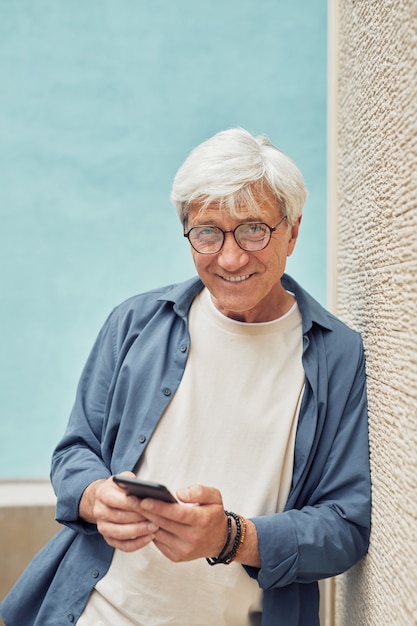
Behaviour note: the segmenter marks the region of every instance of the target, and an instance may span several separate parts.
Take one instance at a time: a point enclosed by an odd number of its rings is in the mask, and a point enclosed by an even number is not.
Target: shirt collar
[[[293,279],[285,273],[282,278],[282,283],[283,287],[294,294],[302,317],[302,321],[303,333],[308,332],[315,323],[331,331],[332,327],[329,313],[307,292]],[[192,302],[198,293],[205,287],[199,277],[195,277],[184,282],[172,286],[165,295],[161,296],[159,300],[171,301],[174,305],[174,311],[181,317],[187,317]]]
[[[172,286],[164,295],[159,297],[159,300],[172,302],[174,305],[174,311],[181,317],[185,317],[187,316],[193,300],[204,287],[204,285],[198,276],[181,283]]]
[[[282,278],[282,283],[283,287],[295,295],[302,318],[303,333],[308,332],[315,323],[329,330],[332,330],[331,318],[331,314],[293,279],[285,273]]]

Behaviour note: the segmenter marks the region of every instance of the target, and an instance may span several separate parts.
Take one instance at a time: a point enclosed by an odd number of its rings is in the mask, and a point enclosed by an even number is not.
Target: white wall
[[[337,238],[329,260],[332,278],[329,282],[332,290],[329,300],[337,314],[363,334],[367,360],[373,493],[373,527],[369,555],[348,573],[336,579],[336,626],[410,626],[417,623],[417,342],[416,324],[417,302],[417,2],[413,0],[330,0],[332,19],[331,107],[329,153],[331,184],[329,198],[330,232]]]

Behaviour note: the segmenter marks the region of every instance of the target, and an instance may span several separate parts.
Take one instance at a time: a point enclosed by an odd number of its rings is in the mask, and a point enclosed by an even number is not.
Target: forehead
[[[225,220],[238,222],[257,221],[265,222],[269,224],[280,218],[284,214],[280,206],[275,197],[270,190],[264,188],[261,192],[257,190],[243,198],[239,198],[239,196],[222,198],[207,201],[196,202],[191,205],[188,214],[188,223],[210,224]]]
[[[232,214],[227,210],[216,205],[211,204],[202,209],[200,208],[192,207],[188,216],[188,223],[193,225],[198,224],[216,224],[221,225],[225,223],[235,223],[259,221],[266,219],[265,213],[259,212],[258,211],[254,212],[246,208]]]

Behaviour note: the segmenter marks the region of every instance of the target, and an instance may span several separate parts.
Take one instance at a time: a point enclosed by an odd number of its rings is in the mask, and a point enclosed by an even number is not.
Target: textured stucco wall
[[[371,545],[368,556],[348,573],[336,579],[336,626],[412,626],[417,624],[417,343],[416,323],[417,303],[417,0],[329,0],[334,21],[334,40],[332,65],[337,70],[334,76],[332,148],[330,152],[334,191],[331,208],[336,239],[333,300],[337,314],[363,334],[366,349],[369,392],[371,451],[374,506]]]

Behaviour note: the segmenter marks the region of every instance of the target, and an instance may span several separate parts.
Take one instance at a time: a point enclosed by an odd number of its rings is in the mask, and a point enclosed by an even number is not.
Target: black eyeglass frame
[[[203,255],[216,254],[220,252],[225,242],[225,237],[227,233],[232,233],[236,243],[241,249],[247,252],[257,252],[266,248],[270,243],[272,234],[276,231],[285,220],[287,220],[287,215],[284,215],[276,226],[272,227],[264,222],[245,222],[230,230],[224,230],[217,226],[203,224],[198,226],[192,227],[188,232],[184,232],[183,236],[188,239],[189,243],[196,252]],[[203,228],[209,226],[215,228],[222,233],[223,238],[220,246],[217,251],[209,252],[202,252],[195,247],[190,239],[190,233],[196,228]],[[269,239],[261,248],[253,249],[249,249],[245,248],[241,245],[236,237],[236,231],[243,226],[254,225],[254,224],[265,226],[269,229]],[[185,227],[185,221],[184,223],[184,229]]]

